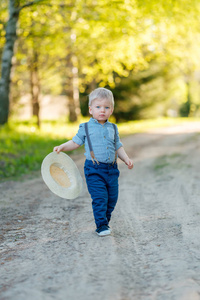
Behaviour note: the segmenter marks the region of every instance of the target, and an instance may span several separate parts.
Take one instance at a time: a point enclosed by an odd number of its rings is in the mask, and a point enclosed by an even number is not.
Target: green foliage
[[[16,103],[22,95],[29,93],[30,89],[30,72],[33,62],[33,53],[37,50],[41,94],[51,94],[56,95],[61,94],[69,88],[68,78],[71,71],[68,63],[69,59],[78,71],[79,77],[79,89],[82,95],[98,85],[112,88],[116,98],[116,106],[115,115],[118,120],[154,117],[156,115],[166,115],[167,109],[172,109],[183,115],[196,115],[199,110],[199,93],[193,90],[189,107],[186,111],[187,96],[184,92],[185,77],[189,77],[196,71],[200,69],[200,45],[199,20],[200,4],[198,0],[190,1],[186,0],[174,1],[158,0],[143,1],[139,0],[107,1],[80,0],[68,1],[49,0],[51,1],[42,1],[36,5],[24,8],[20,13],[18,29],[18,38],[15,57],[13,61],[12,84],[12,104]],[[2,0],[0,12],[0,33],[0,46],[5,43],[5,35],[4,24],[6,24],[8,13],[8,1]],[[81,98],[81,104],[83,115],[87,115],[87,100],[85,96]],[[28,1],[20,0],[18,5],[24,5]],[[11,109],[15,110],[15,106],[11,105]],[[2,48],[0,47],[0,57]]]
[[[119,82],[113,90],[116,106],[115,104],[115,109],[114,114],[117,120],[117,121],[137,119],[145,118],[156,117],[156,115],[150,115],[150,112],[148,112],[149,107],[155,107],[157,103],[165,100],[168,95],[164,94],[162,84],[166,77],[164,70],[160,69],[159,70],[159,66],[154,64],[152,67],[147,70],[139,72],[136,74],[132,73],[129,77],[125,78],[118,78]],[[162,87],[158,90],[157,86]]]
[[[4,0],[1,0],[0,15],[0,62],[1,60],[3,49],[3,47],[5,43],[5,28],[8,18],[8,1]],[[1,74],[1,67],[0,69],[0,76]]]
[[[14,177],[29,173],[32,171],[39,170],[43,159],[48,153],[52,152],[55,145],[63,143],[67,139],[61,138],[57,138],[47,135],[41,133],[31,124],[23,127],[26,127],[26,131],[20,131],[20,126],[16,123],[14,124],[0,127],[0,180],[5,179],[9,177],[14,176]]]

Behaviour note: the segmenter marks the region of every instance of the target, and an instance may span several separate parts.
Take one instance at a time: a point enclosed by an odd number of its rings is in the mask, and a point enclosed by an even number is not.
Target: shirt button
[[[107,148],[108,150],[108,147]]]
[[[106,138],[105,135],[104,138]]]

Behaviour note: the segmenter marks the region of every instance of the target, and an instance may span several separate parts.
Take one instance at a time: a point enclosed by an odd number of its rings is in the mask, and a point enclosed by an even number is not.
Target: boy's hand
[[[53,151],[58,153],[56,154],[58,154],[62,151],[62,147],[61,146],[57,146],[53,148]]]
[[[126,153],[123,147],[120,147],[117,151],[118,157],[127,165],[129,169],[132,169],[133,167],[133,163],[131,159],[130,161],[130,159]]]
[[[68,142],[62,144],[58,146],[55,146],[53,149],[53,151],[58,153],[59,154],[62,150],[63,152],[75,150],[76,149],[80,147],[81,146],[77,144],[71,140],[70,141],[66,141]]]
[[[133,166],[133,161],[128,158],[125,160],[125,163],[128,167],[128,169],[132,169],[134,165]]]

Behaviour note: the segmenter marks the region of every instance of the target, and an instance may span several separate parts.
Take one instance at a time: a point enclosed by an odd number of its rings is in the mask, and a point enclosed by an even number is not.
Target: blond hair
[[[98,99],[108,99],[110,102],[113,108],[114,108],[114,100],[113,93],[109,90],[105,88],[100,88],[102,87],[98,88],[92,91],[89,95],[89,106],[91,106],[93,100]]]

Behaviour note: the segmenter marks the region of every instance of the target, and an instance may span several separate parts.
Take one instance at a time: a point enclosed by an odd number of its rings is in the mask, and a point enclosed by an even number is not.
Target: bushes
[[[57,138],[46,134],[38,130],[33,131],[33,126],[27,125],[25,126],[26,130],[19,130],[20,126],[15,123],[10,126],[6,126],[0,127],[0,180],[10,177],[14,176],[18,176],[29,173],[32,171],[39,170],[41,165],[42,161],[47,154],[53,151],[53,147],[58,144],[65,142],[67,138]]]

